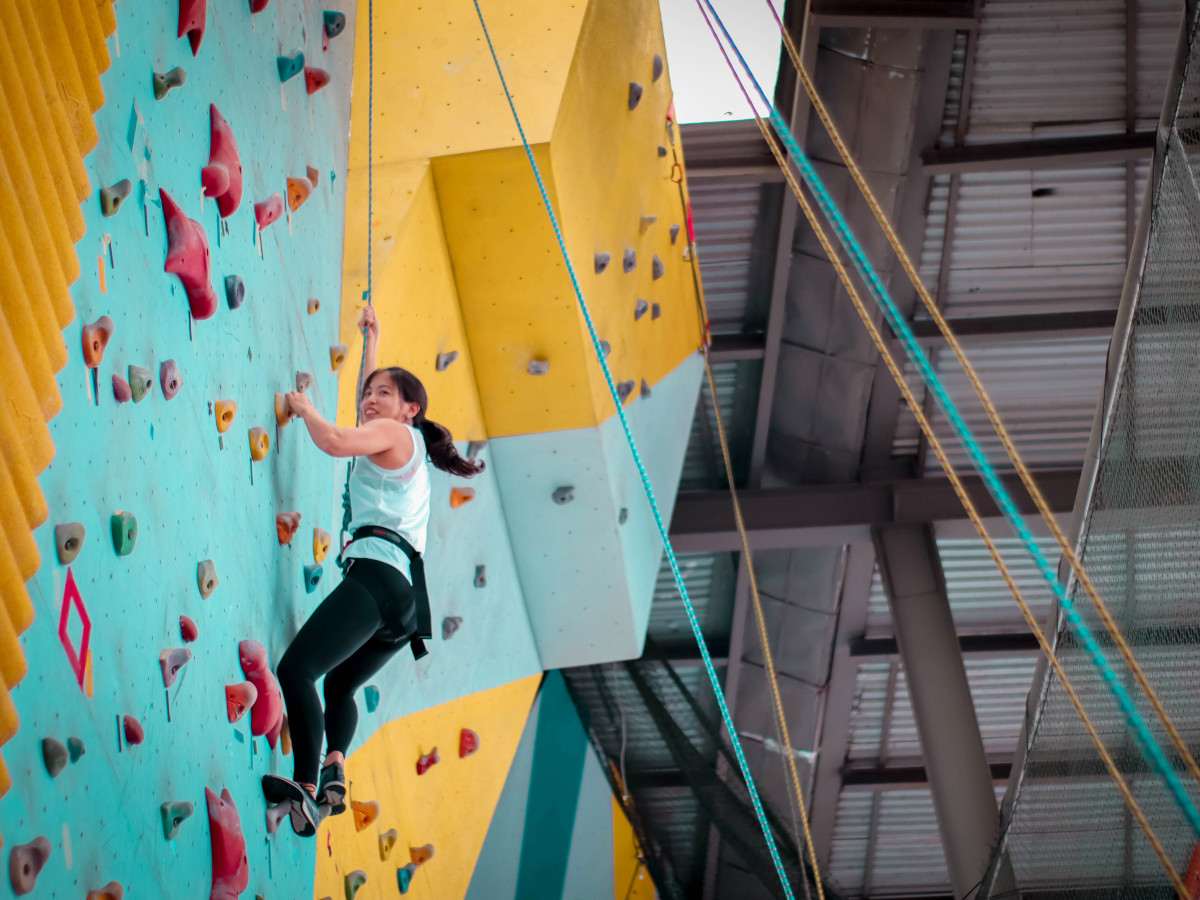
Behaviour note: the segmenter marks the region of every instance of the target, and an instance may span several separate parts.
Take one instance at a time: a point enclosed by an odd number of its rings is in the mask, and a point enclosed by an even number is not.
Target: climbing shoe
[[[325,764],[320,773],[320,781],[317,793],[317,799],[318,803],[329,807],[329,814],[337,815],[345,812],[346,808],[345,798],[346,794],[346,788],[344,766],[338,762]]]
[[[315,800],[300,784],[280,776],[267,774],[262,777],[263,793],[269,804],[279,804],[291,801],[290,821],[294,831],[301,837],[315,836],[318,820],[318,812]]]

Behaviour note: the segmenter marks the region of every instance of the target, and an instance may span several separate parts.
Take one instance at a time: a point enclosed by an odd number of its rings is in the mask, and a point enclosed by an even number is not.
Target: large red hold
[[[260,230],[264,229],[282,217],[284,210],[284,202],[281,194],[275,193],[266,200],[255,204],[254,211],[257,224]]]
[[[238,147],[231,128],[214,104],[210,108],[210,162],[202,171],[201,176],[204,197],[216,198],[221,218],[229,217],[239,206],[243,189],[243,174]]]
[[[266,649],[259,641],[247,639],[239,642],[239,656],[242,669],[247,679],[257,689],[257,697],[251,709],[251,734],[257,736],[266,735],[271,746],[275,745],[272,735],[277,738],[282,724],[283,708],[280,686],[270,668]]]
[[[304,70],[307,93],[311,95],[315,93],[327,85],[330,80],[330,76],[328,72],[319,68],[306,66]]]
[[[177,37],[188,36],[193,56],[197,55],[199,47],[203,39],[206,25],[206,8],[207,0],[179,0],[179,16]]]
[[[163,271],[178,276],[187,295],[192,315],[197,321],[213,317],[217,308],[217,296],[211,285],[211,266],[209,246],[205,232],[199,223],[187,217],[164,189],[160,189],[160,197],[167,229],[168,253]]]
[[[210,788],[205,788],[210,829],[213,879],[210,900],[235,900],[248,887],[248,861],[245,842],[237,810],[227,789],[223,789],[219,798]]]
[[[250,11],[252,14],[256,14],[265,10],[270,0],[250,0]]]

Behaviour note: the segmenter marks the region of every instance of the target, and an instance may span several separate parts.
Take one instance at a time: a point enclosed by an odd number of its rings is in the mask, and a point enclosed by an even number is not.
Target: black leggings
[[[355,559],[342,582],[326,597],[297,634],[278,665],[277,674],[287,709],[294,756],[294,781],[315,784],[318,776],[322,731],[326,734],[328,752],[346,752],[357,725],[358,713],[353,694],[409,641],[405,635],[414,631],[416,614],[411,585],[395,567],[374,560]],[[324,674],[324,714],[314,683]]]

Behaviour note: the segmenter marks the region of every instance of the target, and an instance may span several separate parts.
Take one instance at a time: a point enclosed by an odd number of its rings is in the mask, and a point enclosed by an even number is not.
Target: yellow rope
[[[914,396],[883,337],[797,181],[764,121],[756,115],[756,120],[803,211],[848,293],[874,344],[919,424],[969,518],[986,545],[1033,634],[1064,689],[1131,813],[1147,838],[1180,898],[1191,900],[1183,881],[1175,870],[1162,844],[1110,755],[1048,640],[1012,576],[944,449],[921,405]],[[768,668],[771,664],[766,633],[751,567],[752,587]],[[744,546],[748,545],[735,496],[734,509]],[[782,709],[779,705],[776,712],[782,718]],[[806,836],[809,825],[805,819]]]
[[[1011,438],[985,388],[935,301],[923,283],[915,267],[840,134],[800,59],[798,51],[787,29],[779,23],[783,40],[801,83],[842,159],[862,193],[912,284],[968,377],[987,414],[988,418],[1025,487],[1091,601],[1124,660],[1168,733],[1177,751],[1195,780],[1200,784],[1200,768],[1168,712],[1140,666],[1120,629],[1060,527],[1043,495],[1014,445]]]

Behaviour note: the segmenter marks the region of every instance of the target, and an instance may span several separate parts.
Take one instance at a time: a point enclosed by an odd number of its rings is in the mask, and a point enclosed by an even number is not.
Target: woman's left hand
[[[289,404],[295,416],[302,419],[306,418],[310,414],[316,410],[309,397],[304,393],[293,391],[286,395]]]

